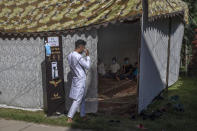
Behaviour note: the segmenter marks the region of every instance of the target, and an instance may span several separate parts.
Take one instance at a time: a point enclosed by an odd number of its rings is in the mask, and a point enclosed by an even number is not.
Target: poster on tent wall
[[[59,113],[64,113],[65,109],[65,97],[63,73],[63,62],[62,43],[62,39],[63,38],[54,36],[56,37],[51,36],[53,37],[45,37],[44,41],[45,45],[45,58],[46,76],[46,85],[47,103],[47,115],[50,116]]]

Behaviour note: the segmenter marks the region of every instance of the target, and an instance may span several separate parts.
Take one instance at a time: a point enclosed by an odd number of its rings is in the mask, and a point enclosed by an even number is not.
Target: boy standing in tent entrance
[[[86,69],[87,71],[90,67],[90,62],[89,51],[86,49],[85,48],[86,42],[83,40],[77,40],[75,43],[75,50],[68,55],[68,62],[73,76],[72,81],[72,83],[69,96],[73,101],[69,111],[68,114],[68,121],[66,122],[71,123],[72,121],[72,119],[78,108],[80,105],[80,116],[84,118],[85,118],[85,89],[86,73]],[[85,50],[86,57],[83,57],[82,54]]]

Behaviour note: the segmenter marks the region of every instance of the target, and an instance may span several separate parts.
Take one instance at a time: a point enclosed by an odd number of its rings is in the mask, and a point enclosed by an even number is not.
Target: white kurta
[[[87,71],[90,67],[90,58],[88,55],[87,57],[83,57],[82,55],[75,51],[71,52],[68,56],[68,62],[70,66],[73,76],[72,83],[70,91],[69,97],[75,100],[77,100],[80,94],[80,92],[85,90],[86,73],[86,69]]]

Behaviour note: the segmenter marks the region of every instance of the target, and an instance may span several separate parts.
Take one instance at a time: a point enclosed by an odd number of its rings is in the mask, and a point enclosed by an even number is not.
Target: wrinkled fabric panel
[[[148,106],[154,98],[155,97],[165,88],[166,80],[167,59],[168,41],[169,24],[169,20],[167,19],[161,19],[154,22],[147,23],[143,23],[143,27],[141,47],[140,66],[139,95],[139,104],[138,111],[140,112]]]
[[[184,32],[184,26],[182,22],[181,22],[179,17],[176,17],[172,19],[172,30],[171,34],[172,32],[171,40],[170,53],[170,57],[169,74],[169,81],[168,85],[170,86],[174,84],[178,79],[179,75],[180,63],[180,56],[182,44]]]
[[[43,40],[39,38],[38,37],[35,41],[32,37],[29,41],[26,38],[22,40],[20,39],[15,40],[15,39],[10,40],[6,39],[7,40],[0,39],[0,92],[1,90],[0,99],[0,104],[4,104],[9,106],[13,106],[27,108],[42,108],[43,106],[43,97],[42,76],[42,72],[41,65],[44,60],[45,56],[44,55],[45,51],[44,49]]]
[[[97,31],[95,30],[91,30],[89,31],[71,35],[66,35],[68,36],[63,37],[63,54],[64,72],[65,87],[66,101],[66,108],[68,111],[71,105],[72,101],[69,97],[70,87],[71,87],[72,77],[69,65],[68,64],[67,58],[68,54],[74,50],[75,46],[75,41],[79,39],[82,39],[86,41],[87,43],[86,47],[89,49],[90,53],[91,63],[91,67],[87,74],[86,87],[87,87],[86,94],[86,113],[92,113],[97,112],[97,108],[98,104],[97,99],[97,41],[98,43]]]

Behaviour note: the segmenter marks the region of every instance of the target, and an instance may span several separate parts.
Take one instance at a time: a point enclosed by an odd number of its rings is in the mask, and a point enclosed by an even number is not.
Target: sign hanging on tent
[[[48,43],[51,47],[54,46],[59,46],[59,38],[57,37],[48,37],[47,40],[48,38]]]

